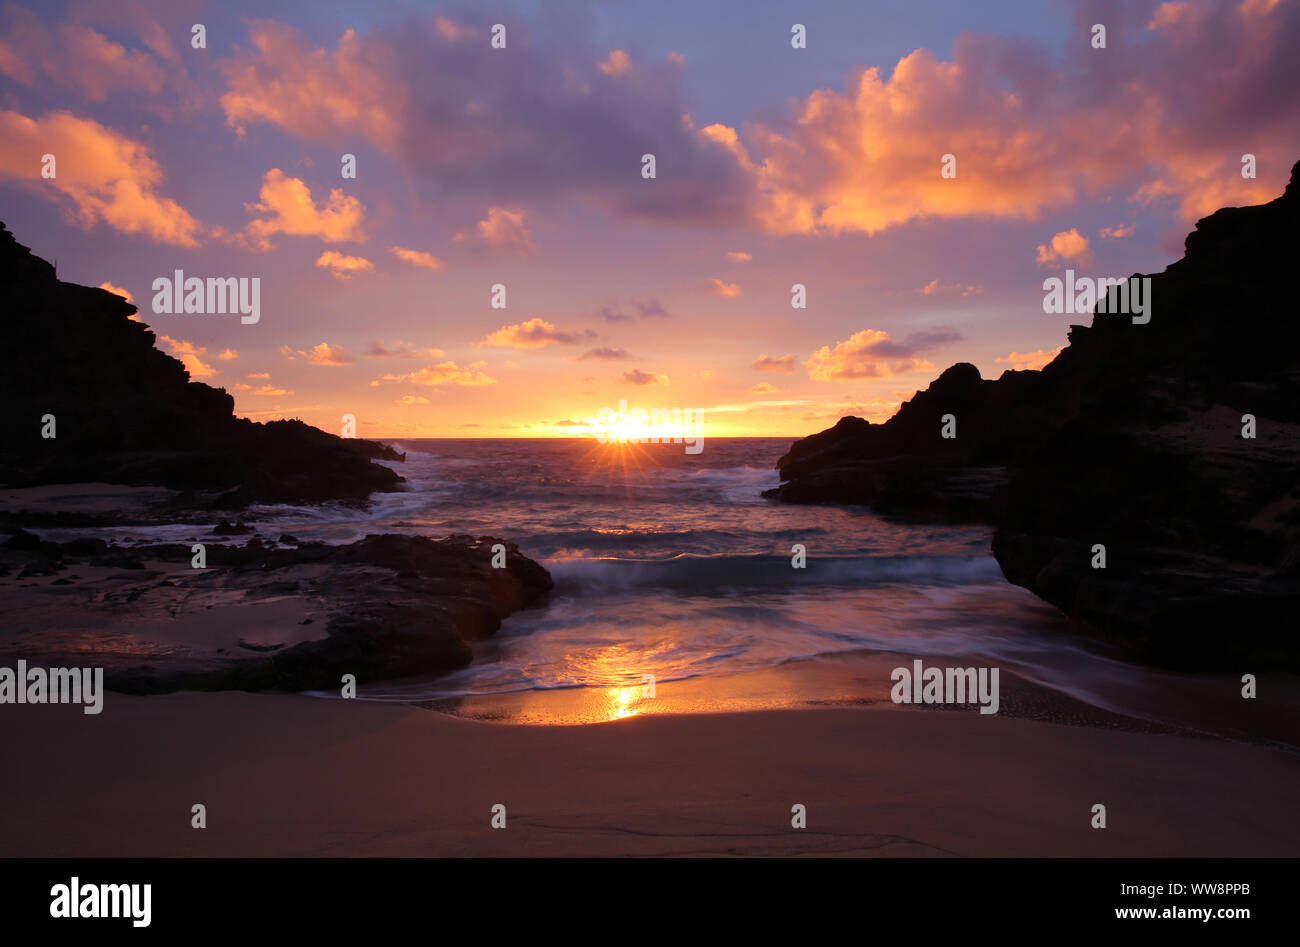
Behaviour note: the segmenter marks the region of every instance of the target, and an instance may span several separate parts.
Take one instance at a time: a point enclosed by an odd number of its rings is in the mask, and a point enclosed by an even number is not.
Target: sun
[[[641,440],[645,435],[645,426],[642,421],[622,413],[613,413],[602,420],[592,421],[591,426],[591,432],[605,442],[631,442]]]

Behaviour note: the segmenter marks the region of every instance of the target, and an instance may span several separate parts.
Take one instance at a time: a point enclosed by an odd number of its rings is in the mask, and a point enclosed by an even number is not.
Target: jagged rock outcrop
[[[882,426],[851,419],[799,443],[778,463],[787,482],[772,493],[796,502],[863,502],[885,511],[936,519],[985,516],[997,524],[992,547],[1005,575],[1140,659],[1177,667],[1252,670],[1268,667],[1300,668],[1295,622],[1300,610],[1300,321],[1293,278],[1300,251],[1300,168],[1297,163],[1284,195],[1264,205],[1223,209],[1197,223],[1182,259],[1151,278],[1151,320],[1139,325],[1123,314],[1096,314],[1090,327],[1072,326],[1067,347],[1042,372],[1008,372],[995,382],[980,381],[970,366],[955,366]],[[986,478],[988,488],[969,503],[954,503],[949,489],[963,477]],[[938,444],[941,413],[956,414],[960,446]],[[1105,546],[1106,568],[1092,568],[1096,545]],[[1256,437],[1243,437],[1244,415],[1253,415]]]
[[[403,478],[371,459],[402,460],[403,456],[378,443],[337,437],[293,419],[262,424],[233,417],[233,398],[224,390],[191,381],[183,363],[154,348],[154,332],[130,318],[138,309],[109,291],[59,281],[52,266],[20,245],[0,223],[0,288],[7,338],[0,352],[0,483],[12,486],[93,481],[138,485],[151,484],[210,493],[213,505],[232,508],[251,502],[306,502],[336,499],[361,500],[374,491],[393,490]],[[54,415],[56,437],[42,438],[43,416]]]
[[[1008,371],[996,382],[982,379],[975,365],[961,363],[951,367],[883,424],[873,424],[857,417],[844,417],[832,428],[797,442],[777,463],[784,482],[764,495],[792,503],[832,503],[868,505],[880,513],[931,522],[991,521],[998,515],[1009,466],[1019,462],[1030,443],[1024,431],[1042,422],[1043,409],[1028,393],[1037,373]],[[954,415],[956,438],[942,437],[943,417]]]
[[[61,577],[46,585],[17,583],[21,594],[12,594],[5,634],[0,637],[0,661],[19,658],[48,666],[83,665],[92,653],[111,690],[142,695],[184,689],[296,690],[340,688],[342,674],[353,674],[361,684],[454,670],[471,663],[471,642],[493,635],[505,617],[534,603],[553,586],[547,569],[520,554],[515,544],[488,537],[454,535],[442,540],[402,535],[372,535],[343,547],[307,542],[290,549],[255,537],[242,546],[208,544],[206,569],[192,569],[190,544],[121,549],[91,537],[58,545],[20,529],[0,543],[0,578]],[[276,600],[289,600],[310,615],[308,633],[275,642],[248,641],[259,609]],[[198,628],[218,626],[239,635],[238,646],[219,649]],[[505,546],[505,568],[492,567],[493,545]],[[90,575],[104,566],[127,571],[104,578]],[[189,628],[184,644],[169,636],[171,627]],[[272,623],[281,637],[288,631],[282,621]]]

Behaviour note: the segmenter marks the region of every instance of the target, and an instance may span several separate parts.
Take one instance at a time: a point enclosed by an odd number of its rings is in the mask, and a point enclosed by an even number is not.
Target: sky
[[[162,349],[184,361],[193,379],[230,391],[239,415],[259,420],[293,416],[337,433],[346,414],[366,437],[575,436],[619,409],[699,412],[705,435],[805,436],[849,413],[881,422],[953,362],[973,362],[985,377],[1046,364],[1084,316],[1045,314],[1043,281],[1071,270],[1099,278],[1159,271],[1177,258],[1194,221],[1221,206],[1261,203],[1280,194],[1300,153],[1300,0],[783,2],[683,2],[271,3],[120,0],[0,6],[0,221],[67,279],[130,297]],[[188,277],[259,279],[260,315],[156,312],[154,283],[179,269]]]

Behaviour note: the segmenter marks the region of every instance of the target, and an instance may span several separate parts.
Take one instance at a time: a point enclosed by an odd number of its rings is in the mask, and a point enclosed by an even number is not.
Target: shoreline
[[[586,726],[635,717],[673,717],[858,708],[880,712],[939,712],[980,716],[978,704],[899,705],[890,700],[890,669],[910,663],[916,655],[890,652],[844,651],[750,671],[707,675],[656,683],[653,697],[647,697],[646,685],[637,683],[620,686],[583,685],[448,697],[421,698],[410,693],[424,680],[386,682],[358,688],[358,699],[370,703],[410,706],[456,718],[495,725],[531,727]],[[1170,735],[1268,748],[1300,756],[1300,681],[1282,672],[1259,676],[1263,697],[1244,703],[1235,692],[1232,681],[1218,676],[1169,678],[1185,690],[1175,696],[1198,703],[1206,715],[1200,719],[1159,716],[1170,691],[1147,695],[1148,706],[1114,709],[1080,699],[1054,687],[1034,681],[1021,670],[1002,665],[999,711],[988,716],[1110,731]],[[945,655],[937,666],[969,666],[986,660],[972,655]],[[303,692],[320,700],[339,701],[333,693]]]

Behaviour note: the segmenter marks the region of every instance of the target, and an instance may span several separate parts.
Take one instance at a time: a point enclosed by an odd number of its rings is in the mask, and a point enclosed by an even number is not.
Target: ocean
[[[345,543],[382,531],[442,537],[456,532],[507,539],[551,571],[556,587],[542,604],[510,616],[495,637],[478,645],[472,666],[436,678],[360,684],[363,699],[409,701],[481,719],[542,723],[583,722],[636,713],[764,708],[822,703],[889,703],[890,670],[919,658],[930,664],[992,667],[1102,710],[1193,725],[1209,708],[1204,695],[1232,683],[1135,667],[1074,630],[1055,609],[1005,580],[989,549],[991,527],[901,524],[860,508],[786,505],[761,498],[762,491],[779,483],[774,464],[793,442],[791,438],[714,438],[693,455],[672,444],[608,444],[575,439],[389,439],[408,459],[394,466],[408,480],[400,493],[376,494],[364,509],[343,505],[250,507],[242,517],[267,541],[287,532],[300,539]],[[194,525],[95,530],[96,534],[124,544],[189,540]],[[85,531],[43,530],[49,538],[63,539]],[[795,568],[796,546],[804,548],[804,568]],[[641,700],[652,680],[657,700]]]

